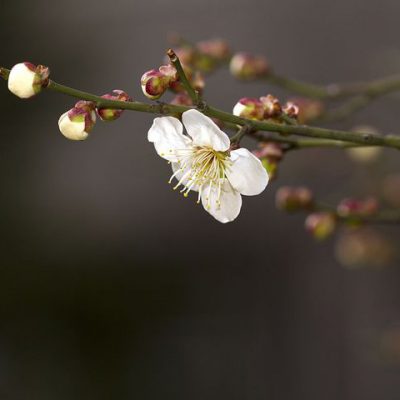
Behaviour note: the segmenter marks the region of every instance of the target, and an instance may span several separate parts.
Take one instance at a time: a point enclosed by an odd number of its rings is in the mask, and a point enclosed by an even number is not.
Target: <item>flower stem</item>
[[[167,50],[167,54],[171,62],[174,66],[177,72],[179,79],[182,84],[195,105],[197,105],[200,99],[199,97],[199,93],[192,87],[184,71],[180,61],[176,54],[175,53],[172,49]]]
[[[242,126],[247,126],[254,130],[273,132],[277,132],[283,135],[292,135],[346,142],[367,146],[382,146],[400,149],[400,136],[396,135],[362,134],[356,132],[346,131],[301,125],[293,125],[283,124],[267,121],[258,121],[242,118],[208,105],[204,102],[199,102],[197,108],[207,116],[216,118],[222,121]],[[47,86],[47,89],[80,99],[94,102],[98,108],[103,108],[120,109],[159,114],[169,115],[182,113],[194,107],[161,103],[153,104],[149,104],[138,102],[125,102],[105,99],[99,96],[62,85],[50,80]],[[1,75],[5,80],[8,77],[9,69],[1,68]]]

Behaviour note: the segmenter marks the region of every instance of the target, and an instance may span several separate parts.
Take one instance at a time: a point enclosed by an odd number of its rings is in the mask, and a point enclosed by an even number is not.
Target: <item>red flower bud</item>
[[[275,97],[269,94],[269,95],[261,97],[260,98],[261,103],[263,104],[264,112],[264,118],[272,118],[280,116],[282,113],[282,108],[280,103],[278,99]]]
[[[264,108],[262,103],[260,100],[252,98],[241,98],[238,102],[233,109],[233,114],[240,117],[257,120],[262,120],[264,115]]]
[[[115,109],[99,108],[101,109],[97,109],[97,113],[101,120],[106,121],[113,121],[119,118],[123,112],[124,111],[119,109]],[[123,101],[127,102],[128,101],[132,101],[132,100],[127,93],[121,90],[113,90],[112,93],[106,94],[101,97],[110,100]]]

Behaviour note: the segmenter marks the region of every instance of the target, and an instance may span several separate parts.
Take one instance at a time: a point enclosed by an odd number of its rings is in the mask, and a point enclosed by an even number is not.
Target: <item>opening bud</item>
[[[264,56],[255,56],[247,53],[241,52],[234,55],[231,60],[230,65],[230,71],[233,76],[239,79],[248,80],[256,79],[267,75],[269,71],[269,64]]]
[[[85,101],[79,101],[72,109],[65,113],[61,116],[58,122],[59,128],[62,134],[67,138],[71,140],[84,140],[88,138],[89,134],[93,128],[96,121],[95,104],[91,102]]]
[[[97,113],[101,120],[106,121],[114,121],[120,117],[124,110],[114,109],[101,108],[97,109]],[[110,93],[106,94],[100,97],[109,100],[122,101],[127,102],[132,100],[127,93],[121,90],[114,90]]]
[[[48,67],[41,65],[36,66],[28,62],[24,62],[15,65],[11,70],[8,79],[8,87],[11,92],[17,96],[23,99],[32,97],[40,92],[42,88],[47,86],[50,72]]]
[[[264,116],[264,109],[263,104],[260,100],[252,98],[241,98],[236,104],[233,109],[233,114],[240,117],[257,120],[262,120]]]
[[[330,236],[334,231],[336,227],[336,219],[333,213],[325,212],[316,212],[318,213],[313,213],[308,216],[305,221],[305,226],[306,230],[310,232],[314,237],[315,239],[319,240],[323,240]]]
[[[304,187],[292,188],[294,187],[282,187],[277,190],[275,200],[277,208],[285,211],[292,212],[302,210],[306,210],[311,208],[313,203],[313,194],[308,188]]]
[[[282,108],[280,103],[278,99],[272,95],[269,94],[269,95],[261,97],[260,96],[260,100],[263,106],[264,112],[264,118],[268,119],[269,118],[279,117],[282,113]]]
[[[295,103],[291,102],[287,102],[283,107],[282,109],[285,114],[289,117],[292,118],[297,119],[299,114],[299,108]]]

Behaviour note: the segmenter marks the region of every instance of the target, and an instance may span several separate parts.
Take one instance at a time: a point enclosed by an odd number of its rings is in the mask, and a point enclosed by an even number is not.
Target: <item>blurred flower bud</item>
[[[227,42],[221,39],[210,39],[212,40],[203,41],[196,43],[196,49],[197,51],[195,56],[194,63],[195,68],[205,72],[209,72],[213,70],[219,63],[227,59],[230,55],[230,51]]]
[[[50,71],[49,68],[41,65],[36,66],[28,62],[24,62],[15,65],[10,71],[8,79],[8,89],[17,96],[23,99],[29,98],[39,93],[43,87],[47,85]]]
[[[292,118],[297,119],[299,114],[299,108],[295,103],[291,102],[287,102],[283,107],[282,109],[285,114],[289,117]]]
[[[379,157],[383,150],[383,148],[378,146],[370,146],[366,147],[362,146],[363,147],[353,147],[345,150],[352,160],[361,163],[370,163],[375,161]],[[373,127],[365,125],[367,126],[355,126],[352,130],[361,134],[378,134],[378,131]]]
[[[394,253],[394,249],[393,245],[390,241],[377,231],[370,228],[364,228],[353,229],[344,231],[339,238],[336,245],[335,254],[338,261],[344,266],[349,268],[372,267],[382,267],[389,263],[393,259]]]
[[[269,94],[269,95],[261,97],[260,98],[261,103],[263,104],[264,112],[264,118],[269,119],[267,118],[272,118],[280,116],[282,112],[282,108],[280,103],[278,99],[272,95]]]
[[[324,105],[321,101],[312,99],[304,98],[295,98],[288,101],[294,103],[298,108],[298,120],[300,124],[303,124],[312,121],[322,115],[324,111]]]
[[[101,109],[97,109],[97,113],[101,120],[106,121],[113,121],[119,118],[123,112],[124,111],[119,109],[115,109],[99,108]],[[123,101],[132,101],[132,100],[127,93],[121,90],[113,90],[112,93],[106,94],[101,97],[108,100]]]
[[[141,85],[144,95],[150,99],[155,100],[159,98],[164,94],[168,87],[171,81],[171,77],[167,74],[165,74],[158,70],[154,69],[144,73],[141,79]]]
[[[383,185],[383,195],[385,199],[391,206],[400,208],[400,174],[395,174],[387,176],[384,180]]]
[[[217,60],[223,60],[227,59],[230,55],[230,51],[228,43],[222,39],[214,38],[216,39],[205,40],[207,41],[201,41],[196,44],[196,47],[199,52],[203,54],[211,57]]]
[[[257,120],[262,120],[264,115],[264,111],[263,104],[258,99],[250,98],[241,98],[233,108],[233,114],[240,117]]]
[[[291,212],[308,209],[312,206],[313,202],[313,194],[308,188],[304,187],[292,188],[294,187],[280,187],[276,193],[275,201],[278,209],[286,211]]]
[[[379,205],[377,199],[373,197],[369,197],[363,200],[359,200],[351,198],[343,199],[337,207],[337,213],[340,217],[363,216],[363,217],[370,216],[376,213],[378,210]]]
[[[318,212],[308,215],[305,221],[305,226],[306,230],[310,232],[314,237],[315,239],[319,240],[323,240],[330,236],[334,231],[336,227],[336,219],[333,213],[327,212]]]
[[[71,140],[85,140],[93,128],[96,121],[95,104],[91,102],[85,101],[79,101],[72,109],[65,113],[61,116],[58,122],[59,128],[62,134],[67,138]]]
[[[239,79],[250,80],[265,76],[269,73],[269,66],[267,61],[265,57],[261,56],[255,56],[242,52],[235,54],[232,58],[230,64],[230,71],[233,76]]]
[[[185,92],[183,92],[175,95],[173,99],[171,100],[170,104],[177,105],[192,106],[193,104],[193,102],[189,95]]]
[[[274,161],[280,161],[283,157],[283,152],[282,147],[279,143],[271,142],[263,142],[258,144],[258,148],[252,152],[257,157],[261,159],[266,158],[269,160]]]

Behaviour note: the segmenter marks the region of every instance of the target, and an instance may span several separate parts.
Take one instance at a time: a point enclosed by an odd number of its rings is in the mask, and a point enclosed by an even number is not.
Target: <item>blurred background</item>
[[[318,149],[290,153],[280,166],[278,179],[260,196],[246,198],[238,221],[222,226],[196,205],[194,197],[185,200],[166,183],[172,172],[145,138],[154,116],[130,112],[114,123],[98,123],[89,141],[69,142],[58,132],[57,117],[75,104],[73,99],[49,91],[27,102],[12,96],[0,81],[1,126],[0,171],[3,191],[0,200],[0,398],[5,400],[86,399],[205,399],[392,400],[400,398],[400,270],[397,256],[378,268],[364,259],[356,267],[335,257],[341,233],[320,244],[303,230],[304,216],[288,216],[274,209],[274,193],[280,185],[308,185],[322,201],[334,203],[344,196],[361,196],[380,193],[385,176],[396,173],[399,167],[398,154],[388,149],[374,165],[358,165],[340,150]],[[170,32],[178,32],[191,41],[220,37],[226,39],[234,50],[245,50],[266,55],[276,71],[288,76],[316,83],[342,82],[375,78],[400,71],[399,0],[280,0],[214,1],[150,0],[35,2],[0,0],[1,65],[9,67],[23,60],[49,65],[55,81],[100,94],[123,88],[137,100],[144,100],[138,81],[143,72],[161,65]],[[241,96],[258,97],[270,92],[282,98],[290,95],[265,83],[237,83],[224,67],[208,79],[205,94],[211,104],[229,111]],[[337,127],[350,129],[355,124],[368,123],[388,133],[398,131],[398,95],[383,98]],[[400,226],[381,228],[376,234],[396,248],[400,235]]]

